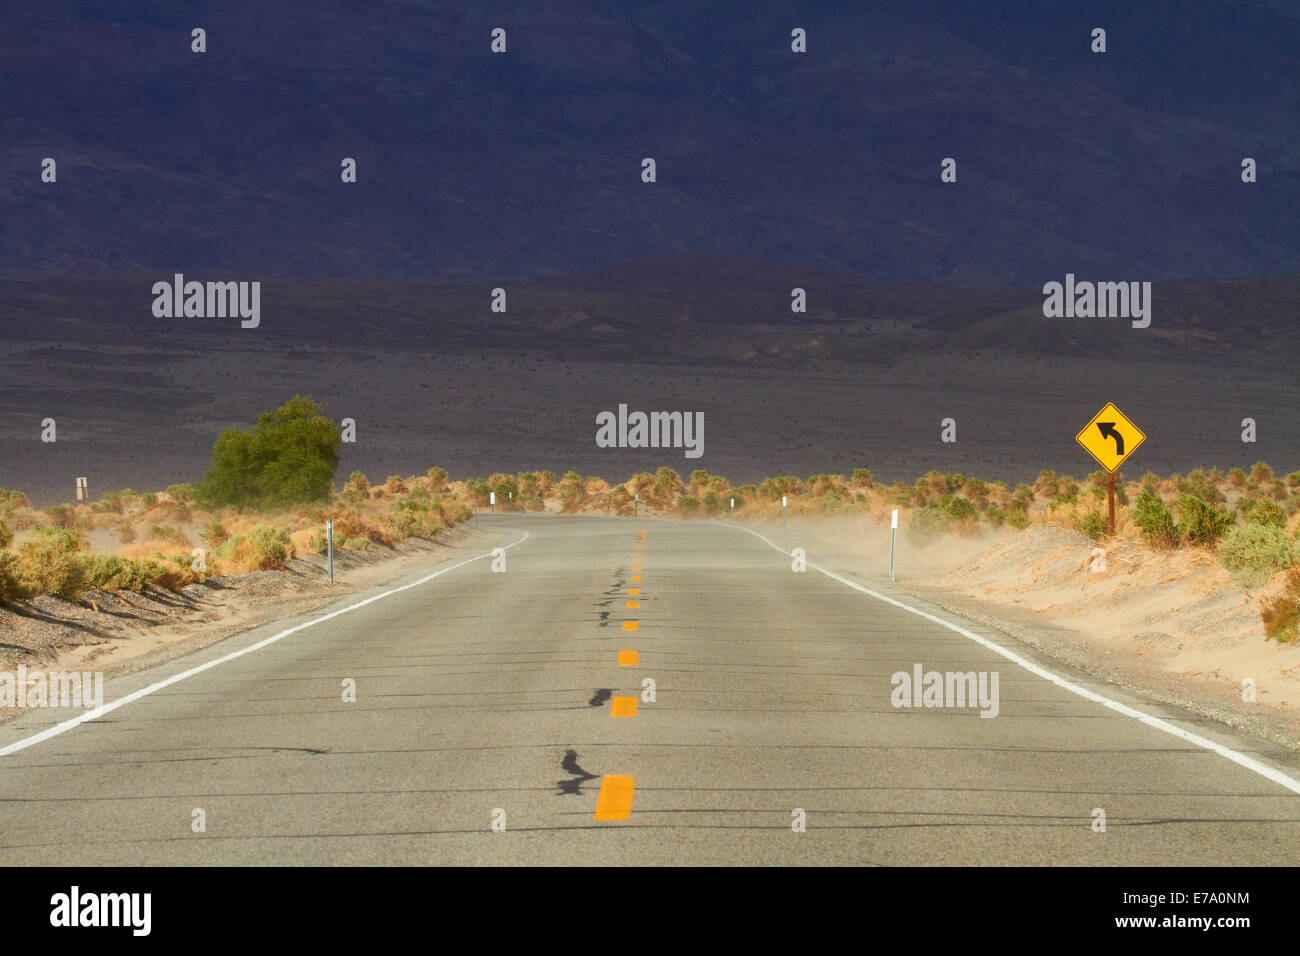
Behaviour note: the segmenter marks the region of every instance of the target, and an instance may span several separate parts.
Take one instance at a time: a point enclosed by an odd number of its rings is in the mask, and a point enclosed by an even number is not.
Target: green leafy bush
[[[947,509],[940,506],[926,506],[914,510],[909,513],[904,532],[910,542],[920,545],[930,543],[943,534],[951,530],[952,519]]]
[[[1265,499],[1247,498],[1242,501],[1238,507],[1238,514],[1245,523],[1249,524],[1270,525],[1281,528],[1286,526],[1286,513],[1282,506],[1271,500]]]
[[[140,593],[150,585],[158,582],[165,574],[164,568],[155,562],[123,558],[117,555],[96,553],[82,556],[87,588],[110,591],[125,590]]]
[[[209,507],[226,506],[268,508],[325,500],[331,496],[341,443],[338,425],[322,414],[323,409],[309,398],[296,395],[273,413],[263,413],[252,431],[224,429],[214,445],[211,466],[196,491],[196,498]]]
[[[1035,483],[1033,491],[1035,498],[1050,499],[1056,497],[1060,492],[1059,481],[1055,472],[1050,469],[1042,469]]]
[[[1159,496],[1144,488],[1135,501],[1134,523],[1141,529],[1146,542],[1155,547],[1164,548],[1176,547],[1180,542],[1181,535],[1173,514],[1163,503]]]
[[[17,557],[13,552],[0,550],[0,600],[26,600],[30,595],[22,580],[18,566],[19,562]]]
[[[264,567],[279,567],[293,556],[293,552],[289,532],[285,529],[265,524],[256,525],[250,532],[248,536],[261,559]]]
[[[78,554],[81,544],[79,536],[70,530],[58,528],[38,528],[18,546],[16,569],[22,586],[30,595],[49,595],[69,600],[75,599],[86,587],[85,570]]]
[[[1232,515],[1219,505],[1208,502],[1194,495],[1181,493],[1176,506],[1179,518],[1178,531],[1183,540],[1190,543],[1204,545],[1214,545],[1233,525]]]
[[[958,522],[968,522],[977,520],[978,512],[973,503],[963,497],[953,497],[947,502],[946,509],[950,518]]]
[[[1267,603],[1261,611],[1261,615],[1266,631],[1266,638],[1285,643],[1293,643],[1297,640],[1300,623],[1300,601],[1290,595],[1283,595]]]
[[[329,543],[325,530],[319,528],[310,536],[305,545],[307,553],[317,555],[327,555],[329,548]],[[335,534],[333,544],[336,550],[342,548],[343,536]]]
[[[473,477],[466,480],[466,489],[472,499],[473,503],[482,506],[487,505],[490,499],[491,487],[486,479],[479,477]],[[566,481],[580,483],[581,479],[576,473],[570,472],[571,478],[566,474]]]
[[[802,487],[802,482],[796,476],[788,475],[777,477],[770,477],[763,480],[759,486],[759,494],[766,498],[773,500],[778,500],[784,495],[798,494]]]
[[[1023,510],[1027,510],[1034,497],[1033,489],[1028,485],[1022,482],[1017,485],[1012,497],[1012,504]]]
[[[588,495],[585,481],[577,472],[569,471],[564,476],[559,485],[558,493],[565,511],[576,511],[587,501]]]
[[[671,499],[672,495],[681,493],[684,487],[679,475],[675,470],[665,466],[661,466],[656,470],[653,492],[656,497]]]
[[[1284,643],[1293,643],[1300,639],[1300,569],[1292,569],[1287,576],[1287,588],[1285,592],[1265,604],[1261,610],[1261,616],[1266,632],[1266,638]]]
[[[1278,571],[1300,563],[1300,551],[1295,538],[1284,530],[1271,525],[1246,524],[1233,527],[1223,538],[1218,547],[1220,561],[1245,587],[1255,587],[1264,584]]]
[[[1203,501],[1216,503],[1222,500],[1223,496],[1218,490],[1214,483],[1209,480],[1203,469],[1197,468],[1188,473],[1187,477],[1180,485],[1180,491],[1195,496]]]
[[[1087,535],[1095,540],[1099,540],[1109,532],[1109,522],[1108,515],[1098,511],[1092,511],[1081,514],[1074,515],[1073,522],[1075,529]]]
[[[261,523],[244,535],[234,535],[215,550],[218,560],[231,563],[236,571],[245,573],[254,571],[280,569],[294,553],[288,530]]]
[[[367,497],[369,490],[369,483],[367,478],[364,473],[358,470],[354,470],[350,475],[346,485],[346,489],[354,492],[363,497]]]

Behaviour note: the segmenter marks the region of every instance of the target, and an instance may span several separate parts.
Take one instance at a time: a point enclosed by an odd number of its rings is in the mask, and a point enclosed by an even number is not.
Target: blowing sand
[[[949,537],[920,548],[899,535],[896,591],[911,593],[966,617],[989,624],[1073,666],[1155,698],[1292,746],[1300,746],[1300,643],[1288,645],[1266,640],[1259,612],[1262,600],[1276,593],[1281,583],[1247,591],[1205,550],[1155,551],[1133,542],[1115,541],[1104,546],[1104,571],[1094,551],[1099,545],[1083,534],[1057,525],[1035,525],[1024,531]],[[805,547],[811,562],[849,571],[888,588],[889,526],[864,519],[795,525],[773,539],[787,547]],[[1255,701],[1243,700],[1243,681],[1254,681]]]

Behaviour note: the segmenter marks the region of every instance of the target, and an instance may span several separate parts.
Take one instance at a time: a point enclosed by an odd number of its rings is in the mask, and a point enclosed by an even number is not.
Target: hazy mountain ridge
[[[373,345],[423,351],[493,348],[524,350],[547,355],[628,361],[648,358],[675,364],[723,360],[750,364],[888,361],[907,354],[989,352],[1044,356],[1107,355],[1201,363],[1219,352],[1261,350],[1261,360],[1279,361],[1300,355],[1300,277],[1186,280],[1152,284],[1151,328],[1135,330],[1126,319],[1045,318],[1041,292],[985,291],[882,281],[789,266],[705,256],[676,255],[609,265],[571,276],[495,284],[420,280],[269,279],[261,286],[262,325],[241,330],[238,318],[154,318],[152,279],[2,281],[0,314],[10,342],[52,341],[80,345],[138,340],[185,343],[192,338],[235,353],[297,346],[338,347]],[[492,312],[493,288],[505,289],[507,312]],[[807,312],[791,311],[791,291],[805,290]]]
[[[248,279],[288,276],[441,276],[486,280],[574,273],[614,262],[680,253],[759,259],[896,280],[1032,289],[1067,272],[1117,280],[1296,272],[1300,264],[1291,211],[1300,199],[1300,99],[1294,93],[1300,22],[1260,7],[1214,2],[1050,6],[884,3],[864,12],[830,4],[793,11],[740,4],[520,4],[483,14],[455,5],[378,0],[361,8],[335,0],[313,4],[310,18],[269,5],[220,6],[164,0],[142,15],[130,3],[61,4],[13,13],[0,45],[5,94],[0,115],[8,130],[0,161],[12,171],[1,187],[0,274],[12,277],[191,271]],[[1241,184],[1238,165],[1245,154],[1259,160],[1260,182]],[[1088,31],[1106,25],[1110,53],[1089,54]],[[510,53],[488,53],[489,31],[507,27]],[[958,184],[939,183],[939,159],[958,158]],[[58,184],[38,181],[43,156],[59,159]],[[208,29],[208,54],[189,52],[189,29]],[[793,25],[809,30],[809,53],[789,52]],[[340,183],[339,160],[358,159],[359,183]],[[658,183],[639,181],[643,156],[657,158]]]

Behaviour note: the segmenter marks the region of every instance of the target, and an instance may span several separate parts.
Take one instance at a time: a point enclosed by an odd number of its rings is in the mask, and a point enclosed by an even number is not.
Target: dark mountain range
[[[1300,20],[1264,5],[1199,0],[1062,4],[892,1],[868,4],[517,2],[492,6],[387,0],[287,3],[56,2],[7,6],[0,38],[0,274],[12,277],[202,274],[202,278],[429,277],[481,281],[565,275],[628,260],[685,253],[751,259],[883,279],[992,288],[1034,288],[1067,272],[1116,281],[1263,275],[1300,271],[1294,212],[1300,202]],[[1259,182],[1242,184],[1239,165],[1246,155],[1258,160]],[[958,159],[958,182],[938,181],[943,157]],[[507,29],[508,53],[489,52],[490,30]],[[1109,52],[1090,53],[1090,31],[1105,27]],[[58,183],[40,182],[41,159],[58,160]],[[358,183],[340,182],[342,158],[358,160]],[[791,53],[790,30],[807,29],[808,53]],[[190,52],[191,28],[207,30],[207,53]],[[641,159],[656,158],[658,182],[641,183]]]
[[[506,283],[508,312],[490,312],[491,286],[416,279],[268,279],[261,291],[261,325],[247,330],[231,318],[154,318],[150,279],[0,281],[0,407],[0,487],[20,487],[42,504],[68,499],[77,476],[88,476],[96,493],[125,486],[148,488],[200,478],[221,427],[244,427],[299,392],[324,402],[333,418],[357,420],[358,444],[346,446],[342,471],[414,474],[441,463],[456,475],[539,468],[618,477],[656,466],[704,467],[737,480],[871,467],[882,480],[911,479],[930,468],[1011,480],[1031,480],[1043,466],[1082,476],[1096,467],[1072,438],[1105,401],[1114,401],[1149,434],[1133,468],[1167,473],[1207,465],[1248,467],[1261,458],[1285,472],[1297,469],[1300,341],[1300,278],[1185,280],[1153,284],[1150,328],[1134,329],[1126,320],[1046,318],[1037,292],[993,292],[889,282],[766,263],[680,255],[604,266],[569,277]],[[657,450],[603,449],[594,443],[596,413],[622,404],[635,408],[702,411],[707,417],[707,452],[698,461]],[[789,291],[795,284],[808,290],[808,313],[791,313]],[[940,422],[951,416],[959,425],[958,443],[940,442]],[[45,418],[58,421],[58,444],[40,441]],[[1258,443],[1242,443],[1242,420],[1258,422]]]
[[[485,349],[526,350],[589,361],[728,362],[758,366],[852,362],[886,363],[902,355],[982,353],[1041,357],[1105,356],[1184,363],[1255,352],[1273,362],[1300,359],[1300,277],[1182,280],[1152,284],[1151,327],[1136,330],[1127,319],[1044,317],[1042,292],[976,290],[869,279],[806,268],[704,256],[673,255],[608,265],[570,276],[507,282],[499,286],[423,279],[368,280],[277,278],[262,283],[260,326],[241,330],[238,318],[157,318],[152,311],[152,278],[0,280],[0,318],[9,341],[117,344],[131,340],[159,344],[203,342],[234,352],[302,346],[321,348],[361,346],[436,352]],[[807,312],[791,311],[793,288],[805,290]],[[493,288],[505,290],[507,311],[492,312]]]

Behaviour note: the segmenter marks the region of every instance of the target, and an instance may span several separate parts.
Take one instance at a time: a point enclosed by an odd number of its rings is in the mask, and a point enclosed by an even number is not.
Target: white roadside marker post
[[[786,518],[787,500],[787,496],[783,494],[782,499],[783,535],[786,531]]]
[[[890,568],[891,584],[895,579],[895,548],[898,523],[898,508],[892,510],[891,527],[891,539]]]
[[[490,502],[491,510],[494,515],[495,511],[495,490],[490,493]]]
[[[330,584],[334,583],[333,553],[332,534],[332,517],[327,522],[326,528],[327,538],[328,570]]]
[[[634,519],[636,519],[638,515],[639,509],[639,492],[636,492],[634,499]]]
[[[735,501],[734,497],[730,497],[730,516],[733,521],[734,519],[734,513]]]
[[[80,502],[88,499],[87,477],[78,477],[76,480],[76,500]]]

